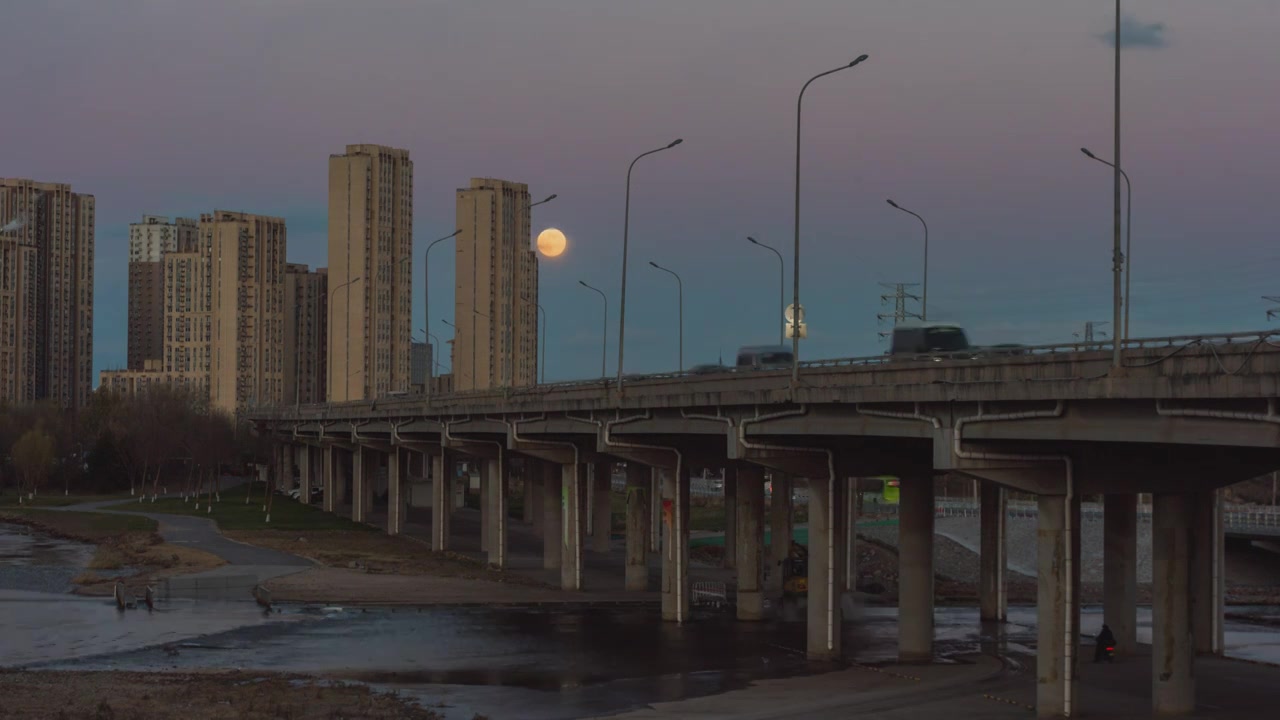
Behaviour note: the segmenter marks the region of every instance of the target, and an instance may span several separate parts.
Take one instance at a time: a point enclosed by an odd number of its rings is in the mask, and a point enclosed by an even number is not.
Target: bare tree
[[[53,466],[55,452],[53,438],[40,427],[26,431],[12,447],[11,454],[20,478],[19,495],[23,490],[24,485],[33,495],[38,493],[38,488],[48,476]]]

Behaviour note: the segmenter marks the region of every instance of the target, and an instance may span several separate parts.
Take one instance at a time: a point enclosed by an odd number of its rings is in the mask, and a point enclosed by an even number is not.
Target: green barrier
[[[689,544],[690,548],[706,547],[711,546],[720,547],[724,546],[724,535],[716,535],[692,539]],[[857,523],[857,528],[897,525],[898,519],[867,521]],[[796,528],[793,533],[793,541],[801,545],[807,546],[809,541],[808,528]],[[764,543],[767,547],[771,542],[771,532],[767,530],[764,534]]]

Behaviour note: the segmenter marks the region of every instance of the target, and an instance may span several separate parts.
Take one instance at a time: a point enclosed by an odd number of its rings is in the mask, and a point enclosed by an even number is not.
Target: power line
[[[1280,296],[1263,296],[1263,299],[1269,302],[1277,304],[1277,307],[1267,309],[1266,314],[1268,320],[1272,320],[1280,316]]]
[[[878,323],[883,323],[887,320],[892,320],[894,326],[909,318],[922,319],[921,313],[912,312],[907,309],[908,300],[921,301],[920,296],[909,293],[906,289],[918,286],[918,283],[878,283],[883,287],[893,292],[880,295],[882,307],[887,306],[892,300],[894,309],[892,313],[881,313],[877,314]],[[881,339],[888,337],[892,332],[881,331],[877,333]]]

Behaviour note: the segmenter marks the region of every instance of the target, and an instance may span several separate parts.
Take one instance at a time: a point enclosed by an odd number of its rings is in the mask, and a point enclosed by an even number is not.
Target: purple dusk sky
[[[217,207],[280,215],[288,220],[290,261],[326,265],[326,157],[353,142],[406,146],[415,160],[415,278],[427,242],[453,230],[453,190],[479,175],[527,182],[538,199],[555,191],[560,199],[535,209],[534,227],[559,226],[569,236],[569,252],[542,265],[542,300],[549,317],[548,380],[590,376],[599,371],[599,299],[576,284],[582,278],[610,294],[610,364],[615,364],[624,174],[633,156],[682,136],[684,145],[639,163],[633,179],[627,371],[657,371],[675,367],[675,291],[670,277],[647,266],[652,259],[683,274],[686,290],[685,366],[731,356],[738,346],[777,340],[777,258],[744,240],[750,234],[784,252],[790,294],[795,97],[806,78],[867,52],[868,63],[814,83],[805,99],[801,292],[811,335],[801,353],[809,358],[878,354],[879,282],[920,282],[920,224],[886,205],[887,196],[926,216],[931,227],[930,319],[961,321],[979,343],[1066,341],[1087,322],[1111,319],[1111,174],[1078,148],[1112,157],[1111,1],[950,0],[479,0],[447,2],[420,0],[54,0],[7,3],[3,13],[0,175],[63,181],[98,198],[95,368],[120,367],[125,361],[127,224],[146,214],[194,216]],[[1124,51],[1124,165],[1134,181],[1134,336],[1254,329],[1265,325],[1263,294],[1279,295],[1280,92],[1276,92],[1280,6],[1275,0],[1125,0],[1134,46]],[[451,317],[452,257],[437,250],[432,275],[432,332],[448,339],[441,317]]]

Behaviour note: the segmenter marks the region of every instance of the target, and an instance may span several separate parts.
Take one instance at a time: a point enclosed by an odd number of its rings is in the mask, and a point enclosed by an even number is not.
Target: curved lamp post
[[[1131,201],[1132,195],[1130,178],[1122,168],[1117,168],[1115,164],[1097,156],[1086,148],[1081,148],[1081,152],[1086,156],[1112,168],[1118,170],[1125,183],[1126,189],[1126,212],[1125,249],[1123,259],[1125,269],[1123,306],[1124,311],[1122,340],[1128,340],[1130,336],[1129,331],[1129,321],[1131,301],[1130,291],[1131,287],[1132,258],[1131,253]]]
[[[655,268],[668,273],[676,279],[678,288],[678,327],[679,339],[678,344],[679,372],[683,374],[683,305],[682,282],[681,278],[676,272],[650,261],[649,265]]]
[[[917,218],[922,224],[924,228],[924,259],[922,302],[921,321],[927,321],[928,274],[928,267],[929,233],[928,226],[925,220],[921,215],[899,205],[893,199],[888,199],[887,203],[894,208],[911,215]]]
[[[800,275],[800,202],[801,114],[804,93],[812,82],[822,77],[854,67],[868,59],[868,55],[863,54],[846,65],[820,73],[809,79],[802,88],[797,98],[795,172],[794,215],[793,297],[793,303],[797,312],[793,342],[792,384],[798,383],[799,343]]]
[[[424,330],[428,338],[428,344],[432,336],[429,327],[429,253],[437,244],[455,237],[461,233],[463,229],[457,229],[452,234],[438,239],[430,243],[424,254]],[[429,372],[434,378],[434,370],[429,367]],[[427,394],[430,395],[430,382],[428,382]],[[435,351],[434,347],[432,351],[434,356]]]
[[[779,289],[780,302],[779,307],[780,314],[785,311],[785,264],[781,253],[776,249],[755,239],[754,237],[748,236],[748,241],[755,245],[769,250],[775,254],[779,261],[780,282]],[[779,345],[782,345],[785,339],[784,331],[785,323],[784,317],[784,325],[779,325]]]
[[[625,324],[626,290],[629,226],[629,201],[631,178],[631,174],[635,164],[642,158],[655,153],[670,149],[682,143],[682,139],[676,139],[666,146],[645,152],[635,158],[631,163],[628,169],[626,183],[626,195],[624,207],[624,231],[622,261],[622,276],[620,302],[618,376],[618,391],[622,391],[624,358]]]
[[[607,301],[607,297],[604,292],[597,288],[588,284],[580,279],[579,283],[584,287],[594,291],[600,295],[604,304],[602,347],[602,378],[606,377],[607,367],[607,309],[608,305]]]
[[[362,276],[358,276],[346,282],[338,285],[330,291],[330,295],[328,307],[326,311],[331,313],[333,305],[333,300],[338,290],[345,288],[361,280]],[[345,389],[345,394],[344,401],[349,401],[349,380],[350,374],[349,370],[350,346],[350,341],[346,345],[345,365],[347,366],[347,378],[344,385]],[[349,301],[346,314],[347,324],[347,334],[350,335],[350,312]],[[330,358],[332,355],[333,334],[330,332]],[[329,368],[330,372],[333,370]]]

